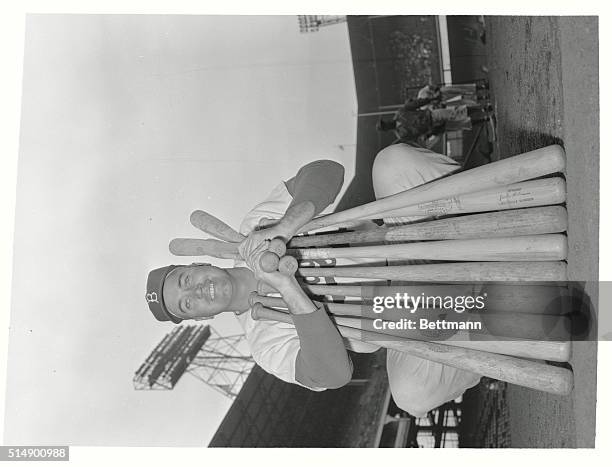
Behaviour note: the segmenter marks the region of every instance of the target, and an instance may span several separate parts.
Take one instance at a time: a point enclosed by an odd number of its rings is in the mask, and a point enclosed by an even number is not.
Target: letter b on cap
[[[150,292],[152,293],[147,293],[145,297],[148,304],[149,303],[159,303],[157,293],[155,292]]]

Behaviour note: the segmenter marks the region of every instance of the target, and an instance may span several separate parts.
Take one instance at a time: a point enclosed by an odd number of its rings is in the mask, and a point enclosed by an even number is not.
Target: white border
[[[435,10],[430,4],[410,2],[385,2],[384,8],[369,1],[333,2],[316,0],[302,3],[272,2],[233,3],[221,2],[203,7],[204,2],[175,0],[171,2],[148,1],[139,2],[110,0],[95,3],[79,1],[24,2],[5,7],[0,17],[0,53],[4,69],[0,76],[0,101],[2,105],[2,165],[0,179],[3,227],[0,239],[0,265],[1,309],[5,312],[0,315],[0,402],[0,415],[3,425],[6,362],[5,355],[9,321],[12,250],[14,224],[18,137],[18,126],[20,111],[24,18],[25,12],[54,13],[64,12],[83,13],[161,13],[292,14],[301,13],[342,14],[349,12],[356,14],[452,14],[600,14],[600,51],[610,44],[610,21],[598,2],[551,2],[515,1],[498,5],[490,1],[452,2],[444,0],[435,3]],[[475,462],[494,462],[502,466],[537,460],[556,465],[603,464],[606,460],[602,451],[610,451],[610,392],[611,343],[601,343],[599,352],[597,450],[446,450],[412,450],[408,452],[393,450],[278,450],[253,450],[152,448],[148,449],[124,448],[71,448],[71,463],[106,466],[120,458],[126,462],[157,465],[181,464],[192,461],[212,463],[242,463],[249,465],[264,463],[268,466],[363,465],[385,462],[413,463],[434,460],[473,467]],[[605,208],[610,198],[610,164],[607,140],[601,140],[601,206]],[[601,128],[608,128],[609,91],[606,85],[609,68],[605,60],[600,62],[601,102]],[[610,248],[606,242],[600,242],[600,276],[602,280],[612,278],[612,269],[609,264]],[[612,238],[611,224],[603,208],[600,223],[600,239]]]

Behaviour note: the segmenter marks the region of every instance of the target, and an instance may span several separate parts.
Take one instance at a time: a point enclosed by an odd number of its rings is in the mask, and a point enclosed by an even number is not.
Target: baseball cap
[[[168,310],[163,299],[163,288],[165,280],[169,273],[177,267],[176,265],[171,265],[153,270],[149,273],[147,282],[145,298],[150,310],[155,318],[159,321],[171,321],[176,324],[182,323],[182,320],[171,314]]]

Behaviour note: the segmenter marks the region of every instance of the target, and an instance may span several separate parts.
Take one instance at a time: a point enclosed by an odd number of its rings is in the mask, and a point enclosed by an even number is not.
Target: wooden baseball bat
[[[230,242],[227,246],[210,240],[184,239],[176,239],[171,242],[170,248],[173,253],[179,255],[207,255],[225,258],[234,258],[239,255],[237,251],[239,242],[245,241],[245,237],[217,218],[204,211],[196,210],[191,215],[190,220],[193,225],[203,231]],[[285,274],[294,274],[298,267],[297,262],[290,258],[284,258],[286,247],[285,243],[288,239],[271,239],[269,249],[278,259],[277,261],[270,253],[264,253],[260,261],[264,271],[271,272],[277,268]],[[279,222],[279,228],[290,233],[296,231],[312,218],[316,209],[312,202],[306,201],[289,207],[283,217]],[[236,253],[232,251],[234,246]]]
[[[499,321],[494,330],[488,328],[485,324],[481,330],[460,331],[446,339],[429,338],[420,329],[399,329],[387,328],[378,331],[374,326],[374,319],[379,319],[385,322],[397,322],[401,319],[411,319],[417,322],[423,317],[431,321],[441,320],[463,322],[468,320],[465,315],[442,309],[418,309],[413,313],[404,309],[392,308],[386,309],[379,313],[373,313],[370,305],[342,303],[316,302],[319,306],[323,306],[334,317],[335,323],[401,338],[431,341],[439,341],[449,345],[529,358],[554,361],[568,361],[571,347],[568,335],[557,332],[539,320],[553,319],[557,321],[565,318],[527,314],[520,317],[510,317],[498,314]],[[283,298],[257,295],[252,295],[250,299],[251,306],[258,302],[268,308],[289,309]],[[469,313],[469,321],[482,323],[487,320],[480,313]],[[563,323],[553,322],[553,326],[558,330],[562,327]]]
[[[377,279],[382,280],[441,282],[470,282],[487,281],[544,282],[567,281],[567,266],[565,262],[547,261],[549,262],[466,262],[435,264],[391,266],[361,266],[313,268],[298,268],[298,275],[305,278],[333,277]]]
[[[172,254],[179,256],[201,256],[206,255],[226,259],[241,259],[237,245],[247,238],[216,217],[202,210],[197,210],[192,212],[190,220],[193,226],[220,239],[225,240],[226,243],[210,239],[192,239],[178,238],[171,241],[169,247]],[[284,274],[294,274],[298,266],[293,260],[287,259],[280,263],[280,259],[286,253],[286,246],[283,241],[274,239],[270,244],[269,251],[262,254],[260,260],[260,265],[265,272],[273,272],[279,268]]]
[[[312,219],[315,213],[315,205],[310,201],[303,201],[288,208],[276,226],[282,230],[288,232],[291,237],[301,229],[307,223]],[[287,237],[285,241],[290,240]]]
[[[552,261],[565,260],[567,256],[567,237],[562,234],[544,234],[539,235],[499,238],[489,238],[458,240],[447,240],[424,242],[340,248],[310,248],[290,249],[286,253],[301,260],[340,258],[367,258],[406,259],[438,260],[455,261]]]
[[[567,259],[567,238],[561,234],[544,234],[540,235],[499,238],[491,238],[460,240],[451,240],[357,247],[339,248],[311,248],[287,250],[287,254],[301,260],[340,258],[368,258],[440,260],[453,261],[554,261]],[[240,258],[237,244],[227,243],[214,240],[196,239],[173,239],[170,244],[170,251],[177,255],[206,255],[233,259]],[[271,255],[267,251],[264,255]]]
[[[309,294],[314,296],[333,295],[340,296],[363,297],[361,292],[362,286],[360,285],[317,285],[311,284],[301,281],[299,286]],[[279,292],[276,289],[263,281],[259,281],[257,285],[257,293],[260,295],[276,294]],[[382,285],[386,286],[388,281],[380,281]],[[378,282],[368,282],[370,286]]]
[[[299,285],[312,297],[326,297],[322,300],[326,302],[333,302],[334,296],[344,300],[349,297],[356,301],[367,301],[376,296],[392,296],[397,292],[404,293],[415,297],[423,294],[427,296],[473,296],[477,295],[486,296],[485,307],[482,313],[519,313],[557,316],[571,313],[573,309],[571,291],[562,285],[530,285],[488,284],[454,284],[434,285],[430,284],[412,285],[402,285],[396,284],[392,286],[384,285],[379,286],[367,285],[322,285],[303,283]],[[272,288],[261,286],[260,295],[277,292]]]
[[[473,192],[475,188],[481,191],[504,186],[558,172],[562,172],[565,168],[565,154],[562,148],[557,144],[481,166],[473,169],[447,176],[399,193],[347,210],[314,219],[305,226],[301,231],[307,231],[330,226],[357,219],[372,218],[378,218],[380,214],[406,207],[457,196],[458,195]]]
[[[222,240],[232,243],[241,243],[246,238],[244,236],[216,217],[202,210],[197,210],[192,212],[190,217],[190,221],[193,226]]]
[[[351,303],[338,303],[322,301],[312,301],[320,306],[324,306],[328,312],[337,317],[354,317],[362,319],[367,319],[380,318],[390,322],[402,318],[424,317],[427,313],[430,319],[441,319],[450,313],[448,310],[436,309],[418,309],[413,313],[404,309],[391,308],[378,313],[372,312],[372,304],[368,305]],[[276,308],[287,309],[288,307],[285,301],[280,297],[276,297],[257,295],[253,295],[249,298],[251,305],[258,302],[267,307],[272,308]],[[479,318],[475,315],[470,318],[478,319]],[[400,331],[400,336],[407,331]],[[392,331],[390,335],[395,335]]]
[[[211,239],[176,238],[170,241],[169,247],[172,254],[179,256],[209,256],[227,259],[240,259],[241,257],[238,249],[239,243],[232,243]],[[279,239],[272,239],[270,243],[268,250],[279,256],[284,256],[287,250],[284,242]]]
[[[485,313],[533,313],[533,309],[540,315],[562,315],[571,313],[574,308],[571,290],[563,283],[552,285],[533,285],[491,284],[483,284],[480,294],[486,294]]]
[[[366,218],[358,219],[398,217],[406,216],[427,218],[432,216],[453,215],[490,211],[497,211],[551,205],[562,203],[566,201],[566,187],[564,179],[560,177],[549,178],[527,181],[500,187],[489,188],[485,190],[460,194],[411,205],[407,205],[392,210],[371,212]],[[313,220],[313,222],[322,222],[326,225],[317,225],[317,228],[334,226],[336,222],[330,224],[325,216]],[[347,219],[341,226],[347,226],[351,229],[356,219]],[[305,227],[310,228],[315,227],[311,222]]]
[[[278,256],[280,258],[284,257],[286,254],[287,248],[285,243],[282,239],[278,238],[273,238],[275,239],[270,240],[270,243],[268,247],[268,250],[272,252]]]
[[[258,231],[276,226],[288,223],[299,229],[313,218],[316,209],[313,203],[309,201],[306,201],[292,206],[287,210],[282,219],[277,219],[264,217],[259,220],[258,227]]]
[[[489,341],[485,336],[479,336],[479,340],[469,340],[468,336],[459,333],[448,341],[449,345],[456,347],[462,347],[480,351],[531,359],[561,362],[569,362],[572,354],[572,346],[571,341],[552,341],[522,340],[518,339],[508,340],[501,340],[491,337]]]
[[[240,243],[247,238],[216,217],[202,210],[196,210],[191,213],[190,220],[193,226],[220,239],[230,243]],[[290,232],[298,230],[313,217],[315,210],[315,206],[311,201],[306,201],[289,207],[281,220],[276,221],[279,227]],[[280,257],[285,253],[275,251]]]
[[[237,260],[242,258],[239,253],[237,243],[230,243],[212,239],[200,239],[176,238],[170,241],[169,248],[171,253],[177,256],[209,256],[226,259],[232,259]],[[274,239],[270,241],[269,251],[263,252],[260,260],[260,264],[263,270],[267,272],[272,272],[278,270],[284,274],[289,274],[294,275],[298,268],[298,264],[295,258],[284,256],[286,249],[285,243],[279,239]]]
[[[484,327],[481,334],[489,334],[495,336],[503,336],[509,339],[519,338],[519,339],[542,340],[561,340],[563,341],[571,339],[572,322],[570,316],[565,315],[514,313],[485,313],[479,314],[480,320]]]
[[[170,241],[169,248],[171,253],[178,256],[210,256],[225,259],[233,259],[235,260],[242,259],[238,251],[238,244],[234,243],[229,243],[211,239],[198,239],[176,238]],[[263,270],[267,272],[272,272],[279,269],[280,259],[278,255],[271,251],[262,252],[260,259],[260,265]],[[297,269],[297,262],[292,267],[292,269]]]
[[[331,317],[337,325],[350,327],[364,331],[376,332],[385,336],[390,340],[405,339],[440,343],[450,346],[524,358],[562,362],[567,362],[571,355],[571,342],[567,341],[543,340],[532,340],[515,338],[511,339],[504,337],[479,333],[477,340],[472,340],[468,332],[461,331],[445,340],[437,340],[433,338],[427,338],[415,331],[410,331],[389,329],[379,330],[373,328],[373,322],[360,317],[335,315]],[[385,320],[388,322],[397,320]]]
[[[561,206],[540,207],[490,212],[447,218],[433,221],[390,227],[381,227],[371,230],[293,237],[288,245],[289,248],[322,247],[344,244],[377,243],[385,242],[483,238],[490,238],[557,233],[567,231],[567,210]]]
[[[279,271],[286,275],[294,276],[297,271],[299,267],[298,262],[296,259],[290,256],[284,256],[280,258],[278,266]]]
[[[338,330],[344,338],[366,341],[373,344],[407,353],[422,358],[503,381],[559,395],[568,395],[573,387],[573,374],[571,370],[519,358],[476,350],[456,347],[430,342],[403,340],[386,340],[381,334],[339,325]],[[283,322],[289,324],[293,323],[291,315],[267,308],[260,304],[252,307],[252,319],[264,319]]]
[[[289,235],[293,232],[297,231],[307,222],[312,218],[315,212],[315,207],[313,203],[309,201],[304,201],[288,208],[282,218],[278,223],[278,227]],[[296,259],[290,256],[286,256],[287,249],[286,244],[289,238],[275,238],[270,241],[269,249],[277,254],[280,259],[277,266],[279,271],[286,275],[295,275],[298,269],[298,263]]]
[[[169,246],[170,252],[177,256],[209,256],[226,259],[241,259],[236,243],[232,243],[211,239],[174,238],[170,241]]]
[[[362,287],[361,285],[323,285],[309,284],[303,282],[299,284],[306,293],[312,296],[339,296],[343,298],[349,297],[368,298],[363,296]],[[273,291],[266,292],[264,288],[264,292],[269,293],[273,293]]]
[[[558,204],[566,202],[566,184],[564,179],[560,177],[554,177],[521,182],[503,187],[497,187],[418,204],[376,214],[382,218],[400,216],[421,216],[426,217],[489,211],[496,210],[505,210]]]
[[[431,295],[462,295],[467,296],[475,293],[475,287],[471,284],[419,285],[399,285],[389,286],[386,284],[378,286],[372,285],[319,285],[315,284],[301,283],[300,286],[309,294],[313,296],[330,296],[355,297],[365,301],[375,296],[390,294],[401,289],[401,293],[406,293],[410,295],[417,296],[423,293]],[[272,290],[268,289],[261,289],[265,292],[259,294],[263,295],[266,293],[276,293]]]

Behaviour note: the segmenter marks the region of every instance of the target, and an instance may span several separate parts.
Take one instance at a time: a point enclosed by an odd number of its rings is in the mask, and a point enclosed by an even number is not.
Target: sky
[[[134,391],[131,380],[135,370],[172,325],[154,321],[144,302],[146,274],[150,269],[178,261],[166,249],[170,238],[199,236],[189,222],[189,213],[195,209],[205,209],[237,229],[244,214],[282,180],[292,177],[303,164],[321,157],[340,161],[346,168],[345,187],[354,173],[357,107],[346,24],[334,25],[311,34],[299,34],[296,16],[248,16],[29,15],[26,28],[15,220],[13,276],[5,414],[4,444],[139,445],[202,446],[210,440],[231,402],[187,374],[173,391]],[[233,315],[217,317],[211,324],[222,335],[240,331]],[[218,266],[230,266],[229,262],[215,261]]]

